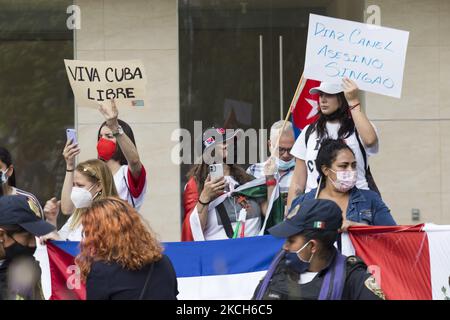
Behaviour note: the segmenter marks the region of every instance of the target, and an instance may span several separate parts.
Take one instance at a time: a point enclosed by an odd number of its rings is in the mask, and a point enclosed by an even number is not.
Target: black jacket
[[[100,261],[92,264],[91,269],[86,281],[86,294],[88,300],[138,300],[142,291],[148,274],[150,270],[151,264],[147,265],[141,269],[136,271],[126,270],[116,263],[108,263]],[[175,300],[178,293],[176,275],[171,262],[167,256],[163,255],[162,259],[154,263],[153,270],[143,297],[146,300]]]
[[[284,257],[278,265],[270,281],[262,300],[317,300],[319,296],[325,274],[329,271],[329,267],[325,268],[316,275],[312,281],[304,284],[298,284],[299,274],[286,266]],[[351,256],[346,258],[346,277],[342,297],[343,300],[375,300],[384,299],[384,294],[375,282],[374,278],[367,271],[367,266],[359,257]],[[262,279],[255,291],[254,300],[263,280]]]

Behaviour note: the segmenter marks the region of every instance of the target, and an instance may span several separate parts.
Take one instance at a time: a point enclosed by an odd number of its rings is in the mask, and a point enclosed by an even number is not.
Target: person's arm
[[[357,226],[365,226],[369,225],[366,223],[362,223],[353,221],[346,219],[344,219],[340,229],[339,230],[340,233],[347,232],[350,227]]]
[[[287,202],[287,208],[289,209],[294,199],[303,193],[305,189],[307,177],[307,170],[306,166],[305,161],[297,158],[296,163],[291,181],[288,193]]]
[[[61,209],[62,213],[66,215],[70,215],[74,212],[75,208],[70,197],[71,195],[73,184],[73,179],[75,167],[75,157],[80,153],[80,149],[77,144],[72,144],[71,141],[68,141],[65,146],[63,153],[66,163],[66,173],[62,190],[61,197]]]
[[[59,214],[60,208],[60,201],[57,200],[55,196],[46,202],[46,203],[43,210],[46,221],[57,227],[57,218]]]
[[[358,88],[355,82],[345,77],[343,80],[344,93],[347,101],[351,110],[351,115],[355,124],[355,126],[363,142],[366,147],[372,147],[378,142],[378,138],[375,130],[371,124],[369,120],[365,114],[362,110],[359,99],[358,94]]]
[[[397,225],[394,219],[391,214],[390,210],[378,194],[377,193],[375,208],[374,216],[373,220],[373,224],[379,226],[395,226]]]
[[[203,190],[201,192],[199,198],[199,202],[197,202],[197,209],[199,217],[202,230],[204,230],[206,227],[208,215],[208,205],[204,205],[201,203],[208,203],[215,199],[216,197],[224,192],[226,182],[225,181],[224,177],[219,178],[212,181],[209,174],[204,184]]]
[[[137,180],[141,173],[142,165],[137,149],[129,137],[125,134],[115,135],[117,143],[122,151],[128,163],[129,168],[133,177]],[[106,124],[109,129],[114,133],[118,131],[119,124],[118,121],[118,110],[116,106],[115,101],[112,99],[110,104],[100,104],[100,111],[104,116],[106,120]]]
[[[278,182],[277,180],[276,182],[275,174],[278,170],[275,157],[270,157],[266,162],[264,166],[264,174],[266,179],[266,183],[270,181],[274,181],[274,179],[277,184]],[[267,198],[260,204],[261,210],[262,215],[265,216],[267,213],[268,206],[270,202],[272,195],[273,192],[275,188],[275,184],[271,183],[267,186]]]

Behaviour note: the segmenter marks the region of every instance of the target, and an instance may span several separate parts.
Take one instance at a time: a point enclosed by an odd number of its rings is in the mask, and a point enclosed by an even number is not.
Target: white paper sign
[[[122,61],[93,61],[71,60],[64,60],[69,81],[78,106],[98,108],[99,103],[107,102],[111,99],[115,100],[117,106],[144,106],[147,80],[142,62],[138,60]]]
[[[356,82],[360,89],[393,97],[400,98],[401,94],[404,68],[409,32],[395,29],[345,20],[310,14],[308,32],[304,73],[304,78],[336,83],[341,83],[344,76]]]

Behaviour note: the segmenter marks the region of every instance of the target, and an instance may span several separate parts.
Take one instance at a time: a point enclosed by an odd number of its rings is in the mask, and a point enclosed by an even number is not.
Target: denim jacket
[[[369,225],[380,226],[395,226],[396,223],[391,214],[389,209],[385,204],[381,198],[376,192],[369,190],[364,190],[355,187],[351,189],[350,194],[349,202],[346,215],[347,219],[356,222],[364,223]],[[317,189],[312,189],[311,191],[298,197],[292,202],[291,209],[296,207],[299,204],[306,200],[314,199]]]

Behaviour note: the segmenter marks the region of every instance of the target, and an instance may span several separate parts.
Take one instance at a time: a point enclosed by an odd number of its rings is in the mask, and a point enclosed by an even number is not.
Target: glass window
[[[73,31],[67,28],[66,23],[68,16],[66,9],[73,1],[7,1],[1,0],[0,8],[0,75],[1,116],[0,121],[0,145],[6,147],[12,153],[17,187],[35,194],[42,204],[55,195],[59,198],[65,173],[65,167],[62,152],[66,139],[65,128],[74,126],[74,110],[73,97],[65,71],[63,59],[73,59]]]
[[[213,125],[228,128],[243,128],[268,129],[277,120],[284,119],[303,69],[309,14],[313,13],[358,21],[362,21],[364,0],[326,0],[320,1],[298,0],[213,0],[185,0],[179,2],[180,113],[180,126],[194,134],[194,121],[202,121],[203,128]],[[181,167],[181,175],[182,191],[186,180],[185,176],[190,166],[183,163]],[[267,145],[265,141],[258,141],[259,147]]]

